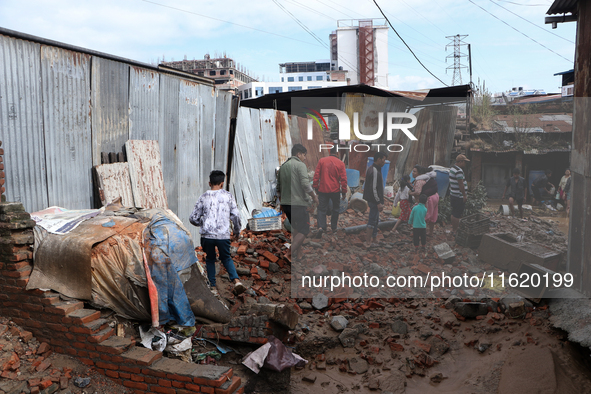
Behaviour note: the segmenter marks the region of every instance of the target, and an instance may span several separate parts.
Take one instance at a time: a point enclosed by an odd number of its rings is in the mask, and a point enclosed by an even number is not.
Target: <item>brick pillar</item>
[[[1,149],[2,143],[2,141],[0,141],[0,202],[4,202],[6,201],[5,190],[5,177],[4,166],[3,157],[4,151],[2,147]]]

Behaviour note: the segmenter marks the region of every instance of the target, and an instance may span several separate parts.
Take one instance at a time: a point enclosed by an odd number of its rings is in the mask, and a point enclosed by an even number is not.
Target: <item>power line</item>
[[[330,50],[330,47],[324,42],[313,32],[302,22],[294,15],[282,5],[280,4],[278,0],[272,0],[276,5],[286,13],[303,29],[314,38],[322,45],[327,49]],[[355,66],[347,62],[341,58],[342,62],[349,67],[351,67],[352,71],[357,73],[358,71]]]
[[[572,60],[570,60],[561,55],[548,47],[532,38],[526,34],[522,32],[496,16],[471,0],[468,0],[468,1],[484,11],[496,19],[508,26],[512,29],[516,31],[526,37],[532,41],[545,48],[551,52],[562,58],[572,64]]]
[[[374,3],[386,20],[392,29],[396,34],[399,38],[405,45],[422,67],[431,75],[444,85],[449,86],[445,83],[431,72],[420,60],[404,40],[398,33],[384,13],[378,4],[376,0],[373,0]]]
[[[574,42],[557,34],[543,28],[537,24],[534,23],[528,20],[517,14],[495,2],[492,0],[490,0],[492,3],[500,7],[514,15],[527,22],[544,31],[555,36],[564,40],[572,44],[576,44]]]
[[[155,2],[148,0],[141,0],[141,1],[163,7],[190,14],[217,21],[256,31],[264,33],[269,34],[283,38],[308,44],[317,46],[317,44],[312,43],[287,36],[282,35],[275,33],[252,27],[224,20],[206,15],[178,8]]]
[[[547,7],[551,4],[526,4],[518,3],[507,0],[499,0],[497,1],[502,1],[508,3],[521,6],[542,6]]]

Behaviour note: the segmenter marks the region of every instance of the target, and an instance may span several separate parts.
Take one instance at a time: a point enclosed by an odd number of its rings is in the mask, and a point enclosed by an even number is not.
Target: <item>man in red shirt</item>
[[[332,201],[331,228],[334,233],[337,229],[340,205],[340,198],[345,199],[347,191],[347,180],[345,164],[338,158],[337,144],[335,143],[331,150],[330,156],[322,158],[318,162],[313,180],[313,188],[317,191],[318,195],[319,205],[317,209],[317,217],[320,234],[327,229],[326,219],[329,201]]]

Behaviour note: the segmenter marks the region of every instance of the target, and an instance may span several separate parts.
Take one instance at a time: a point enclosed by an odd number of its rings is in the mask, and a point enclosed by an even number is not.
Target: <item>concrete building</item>
[[[364,84],[381,88],[388,88],[388,27],[384,20],[372,19],[364,20],[338,20],[337,25],[337,30],[330,35],[331,47],[331,64],[333,64],[333,70],[348,70],[348,76],[351,85]]]
[[[296,81],[282,82],[252,82],[242,85],[237,88],[238,92],[237,93],[243,101],[244,100],[260,97],[264,95],[302,90],[317,89],[322,88],[343,86],[347,85],[347,81],[325,81],[305,80],[301,81],[297,80]]]
[[[223,90],[231,91],[237,94],[237,88],[243,84],[258,81],[246,73],[240,70],[236,62],[231,58],[225,57],[212,59],[207,53],[203,60],[187,60],[171,62],[162,62],[163,65],[201,76],[213,79],[217,88]]]

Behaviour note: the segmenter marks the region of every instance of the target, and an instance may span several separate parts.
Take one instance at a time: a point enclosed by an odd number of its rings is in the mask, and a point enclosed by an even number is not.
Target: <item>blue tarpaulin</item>
[[[172,220],[162,213],[157,213],[152,216],[151,221],[144,234],[145,247],[152,279],[158,290],[159,321],[161,325],[173,320],[180,326],[194,326],[195,318],[178,272],[193,265],[197,260],[194,250],[194,245],[187,233]]]

